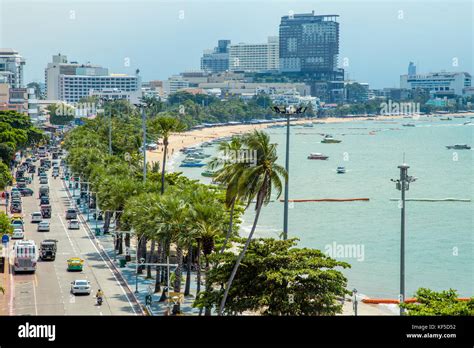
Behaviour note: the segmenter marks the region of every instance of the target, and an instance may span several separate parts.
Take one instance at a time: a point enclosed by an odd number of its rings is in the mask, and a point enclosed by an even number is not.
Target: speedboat
[[[407,127],[415,127],[415,125],[410,123],[406,123],[408,124],[402,124],[402,126]]]
[[[196,162],[191,162],[187,163],[183,163],[179,166],[182,167],[202,167],[206,165],[206,163]]]
[[[345,167],[341,166],[337,167],[337,170],[336,170],[338,174],[342,174],[346,173],[346,171]]]
[[[325,135],[324,139],[320,142],[325,143],[339,143],[342,141],[340,140],[335,139],[330,135]]]
[[[306,158],[313,160],[326,160],[330,157],[325,155],[324,155],[321,153],[312,153]]]
[[[469,145],[465,144],[454,144],[456,145],[452,145],[446,146],[447,149],[464,150],[464,149],[468,150],[472,148]]]

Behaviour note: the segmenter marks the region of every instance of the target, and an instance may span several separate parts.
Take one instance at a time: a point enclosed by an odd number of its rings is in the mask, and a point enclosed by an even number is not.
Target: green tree
[[[320,251],[306,248],[301,249],[295,247],[297,240],[291,239],[286,241],[260,238],[251,241],[242,263],[246,265],[236,273],[226,304],[225,312],[229,314],[240,314],[247,311],[268,315],[278,316],[287,315],[334,315],[342,312],[342,304],[337,300],[349,293],[346,288],[347,280],[337,268],[345,268],[350,267],[347,263],[334,260]],[[213,254],[210,259],[220,267],[212,268],[207,275],[211,283],[215,285],[213,290],[208,289],[197,298],[194,305],[199,308],[206,306],[218,306],[221,302],[224,291],[223,287],[230,275],[238,256],[230,251],[223,254]]]
[[[11,185],[13,178],[10,171],[8,166],[0,160],[0,191],[5,190],[6,187],[10,185]]]
[[[416,303],[402,303],[400,307],[405,308],[410,316],[474,316],[474,296],[468,301],[462,301],[458,300],[458,295],[456,290],[451,289],[444,291],[438,292],[425,288],[419,288],[415,295]]]
[[[252,153],[255,152],[257,157],[255,166],[251,166],[244,169],[239,180],[239,191],[242,192],[248,207],[255,198],[256,200],[256,212],[251,231],[243,248],[235,263],[234,267],[227,282],[219,309],[219,315],[222,315],[226,302],[228,294],[237,271],[251,241],[256,228],[262,207],[268,204],[271,198],[272,188],[276,189],[276,198],[280,196],[282,189],[281,177],[286,178],[287,174],[284,168],[275,163],[277,159],[276,144],[270,144],[270,138],[265,132],[256,131],[244,137],[243,142]]]
[[[0,212],[0,234],[11,234],[13,231],[13,226],[12,228],[11,223],[10,219],[6,213],[2,212]]]
[[[150,128],[155,134],[159,134],[163,139],[164,150],[163,153],[162,174],[161,177],[161,193],[164,194],[165,182],[165,172],[167,152],[168,147],[169,143],[169,137],[172,133],[183,132],[186,128],[186,126],[176,118],[169,116],[160,116],[152,119],[149,123]]]

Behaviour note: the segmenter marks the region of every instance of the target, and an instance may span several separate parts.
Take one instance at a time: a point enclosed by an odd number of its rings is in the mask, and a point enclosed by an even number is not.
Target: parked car
[[[49,232],[50,230],[50,222],[46,220],[41,220],[43,221],[39,222],[37,229],[38,232],[44,231],[45,232]]]
[[[14,229],[12,235],[11,239],[24,239],[24,231],[21,229]]]
[[[77,219],[77,213],[75,209],[74,209],[71,208],[66,210],[65,218],[68,220],[75,219]]]
[[[43,220],[42,213],[40,212],[33,212],[31,215],[31,223],[38,223],[42,221]]]
[[[71,293],[75,295],[76,294],[85,294],[89,295],[91,292],[91,286],[89,281],[85,280],[73,280],[75,281],[71,282]]]
[[[76,230],[80,229],[80,225],[79,221],[75,219],[72,219],[68,221],[68,229],[78,229]]]

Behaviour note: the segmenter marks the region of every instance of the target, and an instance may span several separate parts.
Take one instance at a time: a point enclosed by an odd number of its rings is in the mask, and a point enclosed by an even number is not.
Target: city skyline
[[[343,1],[294,4],[282,1],[269,6],[268,1],[256,1],[240,3],[228,2],[216,4],[211,8],[203,1],[192,1],[176,3],[143,1],[134,3],[133,14],[129,11],[127,1],[109,1],[98,3],[83,1],[65,4],[54,1],[50,2],[14,1],[4,0],[0,2],[0,46],[14,48],[26,59],[25,82],[44,82],[44,69],[54,53],[60,53],[68,56],[71,61],[99,64],[109,68],[111,72],[134,74],[136,68],[140,69],[143,81],[162,80],[180,72],[199,69],[203,51],[214,47],[218,39],[229,39],[233,44],[266,42],[267,36],[278,36],[278,27],[282,16],[301,13],[337,14],[340,25],[340,41],[339,66],[345,70],[346,78],[370,83],[371,88],[399,87],[399,75],[406,73],[409,61],[416,63],[418,73],[427,73],[433,71],[463,71],[472,72],[472,36],[469,15],[472,5],[466,1],[457,1],[449,4],[433,3],[428,8],[424,2],[411,3],[371,2],[352,4]],[[255,23],[259,26],[241,25],[242,17],[246,23]],[[34,44],[30,39],[31,34],[40,38]],[[371,10],[370,20],[362,14]],[[12,29],[13,23],[25,23]],[[88,45],[77,45],[76,42],[88,42]],[[144,18],[137,25],[135,18]],[[206,16],[214,20],[203,21]],[[438,30],[440,22],[444,30]],[[61,28],[63,32],[58,32],[55,28]],[[434,39],[441,44],[433,44]],[[457,16],[448,16],[454,12]],[[431,33],[436,30],[436,37]]]

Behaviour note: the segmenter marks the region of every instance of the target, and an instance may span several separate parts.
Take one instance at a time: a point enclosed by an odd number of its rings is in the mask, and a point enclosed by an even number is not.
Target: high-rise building
[[[283,72],[315,72],[334,71],[337,69],[339,48],[339,24],[337,20],[338,15],[315,15],[314,12],[307,14],[297,14],[282,17],[279,30],[280,36],[279,56],[280,60],[280,70]]]
[[[201,70],[212,73],[222,72],[229,69],[229,50],[230,40],[218,40],[218,46],[213,49],[209,50],[205,50],[201,59]]]
[[[254,72],[278,70],[279,68],[279,44],[278,37],[268,37],[267,43],[252,44],[242,43],[234,45],[230,45],[229,52],[229,71],[239,71]]]
[[[408,75],[411,76],[416,75],[416,65],[412,62],[410,62],[408,68]]]
[[[23,87],[23,68],[25,64],[25,60],[18,52],[13,49],[9,48],[0,48],[0,76],[2,80],[9,84],[11,88],[19,88]]]
[[[91,90],[98,91],[106,89],[117,89],[126,92],[137,92],[140,88],[140,79],[138,75],[114,74],[109,74],[108,69],[97,65],[87,64],[80,64],[76,62],[68,63],[67,56],[60,54],[53,56],[53,61],[46,66],[45,73],[46,91],[47,99],[52,100],[61,100],[71,103],[78,102],[81,98],[89,96]]]
[[[164,91],[168,96],[182,89],[189,88],[189,83],[186,79],[185,81],[182,76],[178,75],[173,75],[175,76],[171,76],[168,80],[163,81],[163,89]]]

